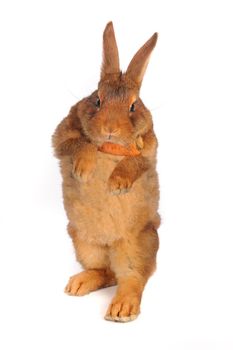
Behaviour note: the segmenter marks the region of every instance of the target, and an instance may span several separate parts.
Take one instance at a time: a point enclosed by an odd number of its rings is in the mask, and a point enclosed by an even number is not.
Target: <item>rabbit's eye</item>
[[[98,97],[95,103],[96,107],[99,108],[100,108],[100,105],[101,103],[99,98]]]
[[[130,107],[130,112],[134,112],[135,110],[135,103],[133,103]]]

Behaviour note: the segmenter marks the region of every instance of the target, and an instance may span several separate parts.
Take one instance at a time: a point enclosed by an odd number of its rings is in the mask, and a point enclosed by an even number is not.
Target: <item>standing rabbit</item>
[[[53,136],[53,144],[55,155],[59,158],[63,180],[63,188],[64,206],[69,220],[68,232],[73,242],[77,258],[85,270],[71,277],[65,289],[67,294],[80,296],[103,287],[117,285],[117,291],[107,311],[105,318],[109,320],[124,322],[135,319],[139,315],[141,298],[146,282],[155,269],[157,249],[159,245],[157,231],[160,224],[160,218],[158,213],[159,189],[157,174],[155,170],[156,160],[157,140],[153,130],[152,116],[139,97],[139,93],[144,74],[152,51],[158,39],[156,32],[133,57],[125,73],[120,72],[118,52],[112,21],[106,27],[103,36],[103,61],[98,89],[72,107],[68,115],[57,127]]]

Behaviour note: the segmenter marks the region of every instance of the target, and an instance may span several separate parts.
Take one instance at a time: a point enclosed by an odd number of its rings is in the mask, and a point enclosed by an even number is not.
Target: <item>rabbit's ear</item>
[[[119,73],[120,71],[118,50],[114,31],[113,24],[114,23],[110,22],[106,25],[106,27],[103,34],[103,60],[101,70],[101,78],[103,78],[106,74]]]
[[[133,58],[130,63],[127,69],[127,75],[138,84],[139,88],[140,87],[143,79],[143,77],[147,67],[151,53],[155,46],[157,41],[158,33],[155,33],[138,51]]]

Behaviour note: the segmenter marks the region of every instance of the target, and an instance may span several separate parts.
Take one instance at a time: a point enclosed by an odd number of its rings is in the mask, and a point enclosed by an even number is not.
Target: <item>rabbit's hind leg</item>
[[[110,256],[112,270],[115,272],[118,286],[117,292],[108,309],[105,318],[107,320],[122,322],[127,322],[135,319],[138,315],[140,311],[140,306],[142,294],[147,281],[155,269],[156,263],[156,255],[159,243],[156,229],[153,223],[149,222],[136,238],[134,235],[129,239],[122,240],[117,242],[111,247]]]
[[[74,246],[77,259],[86,270],[75,275],[70,278],[66,287],[65,292],[70,295],[81,296],[89,293],[98,289],[114,285],[116,284],[115,274],[110,270],[110,265],[107,248],[103,246],[89,243],[79,239],[78,234],[75,229],[69,223],[68,227],[68,231],[73,241]]]
[[[82,296],[87,294],[98,289],[106,287],[113,285],[115,285],[115,278],[113,274],[110,270],[98,269],[90,269],[85,271],[84,271],[75,275],[70,278],[65,290],[66,293],[73,296]]]

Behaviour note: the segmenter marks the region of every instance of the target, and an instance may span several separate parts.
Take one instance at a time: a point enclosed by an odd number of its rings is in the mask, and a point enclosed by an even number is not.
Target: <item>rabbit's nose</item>
[[[108,135],[108,138],[112,138],[110,137],[113,136],[117,134],[118,134],[118,129],[111,127],[112,126],[108,127],[104,126],[102,129],[102,134],[104,135]]]

